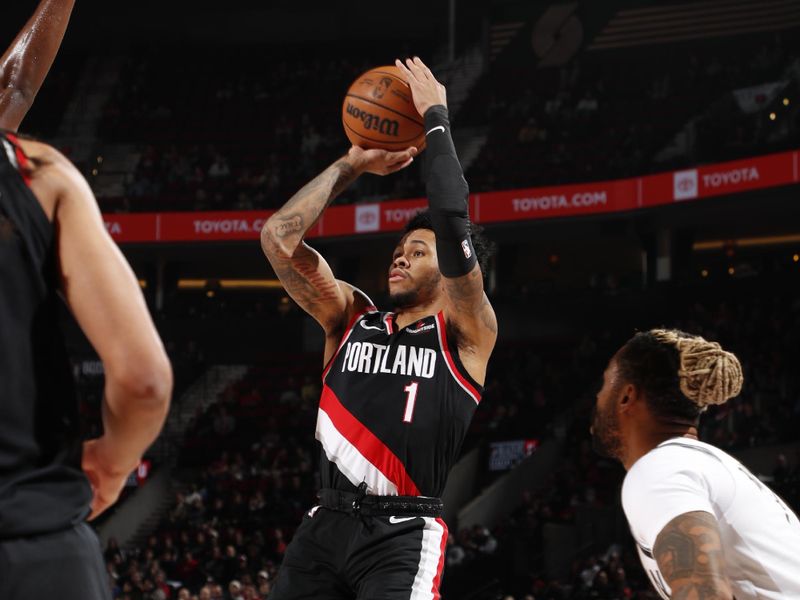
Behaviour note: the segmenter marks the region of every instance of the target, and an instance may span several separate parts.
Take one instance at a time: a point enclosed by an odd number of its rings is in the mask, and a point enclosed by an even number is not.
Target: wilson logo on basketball
[[[361,120],[365,129],[378,131],[382,134],[394,137],[398,137],[399,131],[399,121],[386,118],[381,118],[377,115],[358,108],[348,102],[346,110],[348,114],[357,119]]]

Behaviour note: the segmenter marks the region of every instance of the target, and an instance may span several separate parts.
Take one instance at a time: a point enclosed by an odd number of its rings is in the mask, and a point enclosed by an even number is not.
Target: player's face
[[[619,395],[622,388],[616,360],[612,358],[603,375],[603,385],[598,393],[591,428],[593,449],[600,454],[608,457],[622,459],[623,442],[618,410],[619,404]]]
[[[436,254],[436,246],[435,235],[431,230],[419,229],[410,232],[401,239],[393,254],[393,258],[388,273],[388,285],[391,302],[395,308],[405,308],[429,301],[436,295],[441,285],[441,275]]]

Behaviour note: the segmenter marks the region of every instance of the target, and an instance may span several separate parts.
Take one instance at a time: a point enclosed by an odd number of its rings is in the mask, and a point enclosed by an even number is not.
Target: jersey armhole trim
[[[15,165],[26,186],[30,187],[31,179],[28,173],[29,169],[29,160],[23,151],[16,136],[10,133],[5,135],[6,139],[10,142],[14,149],[16,157],[16,163]]]
[[[462,389],[478,404],[481,402],[481,388],[463,368],[457,364],[450,350],[447,339],[444,314],[441,311],[436,314],[437,334],[440,347],[450,373]]]
[[[369,306],[354,315],[348,324],[336,351],[327,364],[324,369],[321,377],[323,382],[324,382],[332,366],[344,345],[349,338],[352,332],[354,327],[359,320],[367,314],[373,313],[377,311],[376,306]]]

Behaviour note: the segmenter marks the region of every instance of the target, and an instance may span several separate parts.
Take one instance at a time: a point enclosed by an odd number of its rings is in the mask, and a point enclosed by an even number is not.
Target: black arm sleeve
[[[440,270],[445,277],[451,278],[463,276],[471,272],[477,262],[477,259],[469,231],[468,201],[469,189],[456,153],[451,135],[447,108],[441,105],[436,105],[427,110],[424,116],[426,135],[426,149],[425,154],[427,179],[426,187],[432,223],[436,239],[438,261]]]

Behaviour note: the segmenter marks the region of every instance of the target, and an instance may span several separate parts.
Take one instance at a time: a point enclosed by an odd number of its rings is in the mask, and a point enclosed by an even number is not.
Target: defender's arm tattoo
[[[654,548],[654,556],[661,572],[671,589],[673,600],[733,600],[731,589],[725,573],[725,560],[718,525],[715,517],[709,513],[698,511],[683,514],[670,521],[658,535]]]

